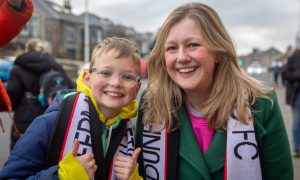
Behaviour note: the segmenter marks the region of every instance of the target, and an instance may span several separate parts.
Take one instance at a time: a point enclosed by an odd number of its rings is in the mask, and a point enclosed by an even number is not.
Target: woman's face
[[[213,76],[216,60],[214,55],[206,46],[205,39],[202,34],[199,25],[195,21],[189,18],[185,18],[180,21],[171,27],[166,39],[164,53],[166,64],[167,71],[171,79],[180,87],[184,90],[187,95],[192,94],[197,94],[206,97],[208,96],[213,83]]]

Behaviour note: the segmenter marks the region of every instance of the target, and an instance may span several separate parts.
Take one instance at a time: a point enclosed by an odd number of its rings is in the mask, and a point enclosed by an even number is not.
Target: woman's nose
[[[183,63],[191,60],[191,59],[190,57],[187,49],[180,47],[178,51],[178,54],[177,61]]]

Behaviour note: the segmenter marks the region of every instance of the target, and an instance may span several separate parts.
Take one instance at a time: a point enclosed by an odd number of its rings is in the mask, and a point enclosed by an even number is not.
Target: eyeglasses
[[[135,75],[136,74],[128,73],[121,73],[123,74],[118,74],[118,78],[119,78],[121,82],[124,87],[133,87],[140,81],[140,77]],[[114,72],[108,69],[102,68],[92,68],[90,72],[90,73],[95,72],[102,81],[109,82],[112,78],[113,80]]]

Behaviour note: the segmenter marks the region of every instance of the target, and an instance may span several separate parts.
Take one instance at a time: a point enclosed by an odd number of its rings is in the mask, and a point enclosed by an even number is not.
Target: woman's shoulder
[[[273,106],[278,104],[277,95],[275,91],[273,90],[268,93],[262,96],[256,97],[254,107],[257,110],[261,110],[266,108],[270,110],[271,108],[272,110]]]
[[[278,109],[278,108],[274,106],[278,106],[277,98],[276,96],[276,92],[274,91],[272,91],[267,94],[266,95],[257,97],[253,106],[251,107],[255,120],[260,122],[263,123],[266,119],[267,116],[274,111],[278,111],[274,109]]]
[[[280,128],[284,127],[283,118],[280,107],[278,101],[277,96],[275,91],[273,91],[269,93],[264,97],[258,97],[256,100],[255,104],[252,109],[253,109],[254,118],[256,122],[256,124],[260,124],[262,126],[266,129],[271,130],[272,128],[272,131],[278,129],[276,128]]]

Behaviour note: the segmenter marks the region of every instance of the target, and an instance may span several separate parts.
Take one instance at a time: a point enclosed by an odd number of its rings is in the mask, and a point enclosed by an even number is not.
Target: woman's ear
[[[221,60],[220,54],[216,53],[213,53],[215,61],[214,63],[216,64],[216,65],[220,63],[220,58]]]

